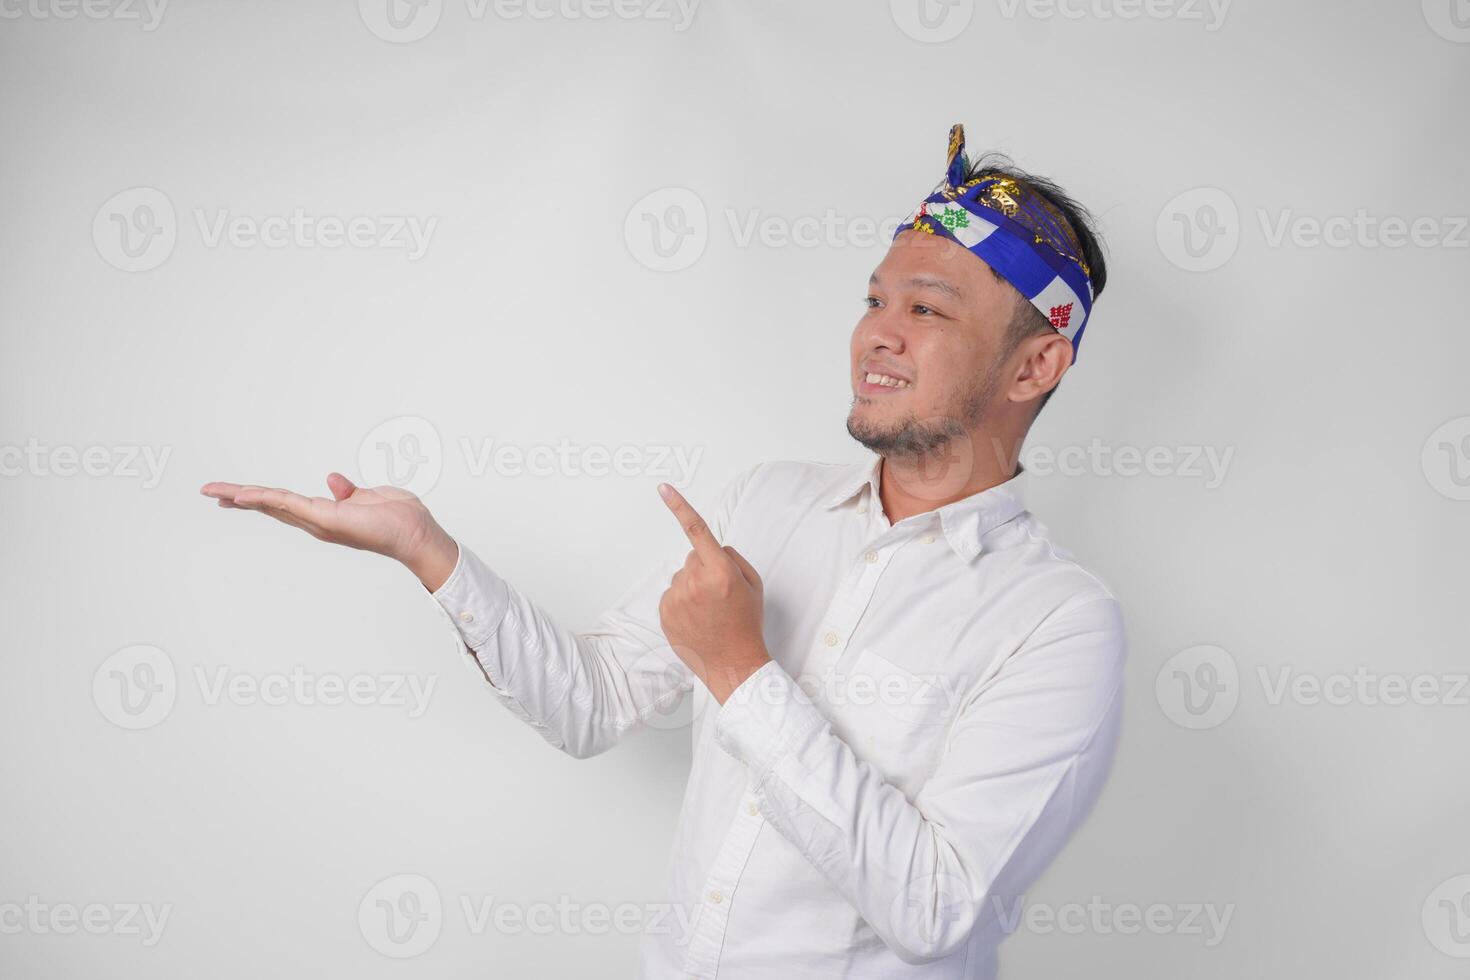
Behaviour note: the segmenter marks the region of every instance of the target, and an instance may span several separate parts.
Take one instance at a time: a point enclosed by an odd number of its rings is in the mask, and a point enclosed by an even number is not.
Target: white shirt
[[[666,644],[656,607],[685,552],[672,555],[587,632],[560,627],[463,547],[455,570],[433,597],[455,625],[498,699],[557,748],[581,758],[607,749],[640,725],[666,726],[679,699],[694,692],[693,762],[672,855],[665,916],[651,918],[641,946],[644,978],[993,978],[997,951],[1027,889],[1086,816],[1105,780],[1119,730],[1125,645],[1119,606],[1109,591],[1058,547],[1020,501],[1016,480],[890,526],[878,498],[879,461],[851,466],[784,462],[761,464],[733,481],[707,519],[718,540],[739,549],[764,579],[764,639],[772,659],[719,706]]]

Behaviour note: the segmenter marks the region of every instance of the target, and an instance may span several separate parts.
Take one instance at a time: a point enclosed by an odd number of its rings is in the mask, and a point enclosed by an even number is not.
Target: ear
[[[1055,330],[1025,339],[1019,346],[1016,353],[1015,371],[1008,395],[1009,401],[1021,403],[1038,399],[1055,387],[1072,364],[1074,350],[1069,340]]]

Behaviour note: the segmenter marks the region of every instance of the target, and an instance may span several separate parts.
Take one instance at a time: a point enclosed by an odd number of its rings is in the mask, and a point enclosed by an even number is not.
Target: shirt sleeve
[[[493,696],[555,747],[580,758],[606,750],[632,729],[675,710],[697,680],[670,647],[661,629],[658,602],[687,554],[687,544],[658,563],[588,630],[578,633],[560,626],[461,543],[456,568],[431,598],[453,626],[482,673]],[[743,491],[754,470],[748,470],[728,485],[708,520],[721,542],[730,529]]]
[[[1119,732],[1125,642],[1120,611],[1111,596],[1070,602],[1051,614],[990,680],[962,704],[934,773],[911,801],[835,734],[817,706],[777,664],[766,664],[731,694],[715,719],[718,744],[748,767],[753,790],[766,819],[837,889],[899,957],[912,964],[948,957],[978,931],[1013,930],[1024,892],[1058,852],[1094,804],[1107,775]]]

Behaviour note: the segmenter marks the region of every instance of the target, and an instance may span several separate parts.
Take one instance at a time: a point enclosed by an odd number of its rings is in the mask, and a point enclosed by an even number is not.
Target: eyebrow
[[[907,285],[922,288],[931,288],[946,294],[958,300],[963,300],[963,294],[959,288],[944,280],[925,277],[916,277],[907,280]],[[870,276],[870,285],[878,285],[879,281],[876,272]]]

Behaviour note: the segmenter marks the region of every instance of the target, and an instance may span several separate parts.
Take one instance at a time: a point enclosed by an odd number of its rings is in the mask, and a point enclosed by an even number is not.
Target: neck
[[[936,452],[918,457],[885,456],[882,460],[879,483],[881,503],[888,521],[892,524],[911,516],[928,512],[1001,484],[1015,476],[1020,439],[1014,440],[1014,447],[1009,447],[1005,441],[977,431],[954,439]]]

